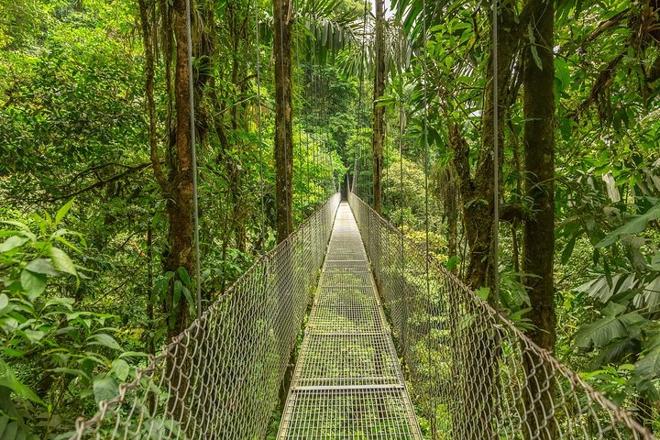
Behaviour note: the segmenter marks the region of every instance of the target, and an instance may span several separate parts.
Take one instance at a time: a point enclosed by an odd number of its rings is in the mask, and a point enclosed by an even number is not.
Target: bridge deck
[[[320,281],[300,352],[280,428],[278,439],[417,439],[421,437],[413,408],[405,386],[399,363],[377,293],[367,258],[354,217],[347,203],[342,203],[339,208]]]

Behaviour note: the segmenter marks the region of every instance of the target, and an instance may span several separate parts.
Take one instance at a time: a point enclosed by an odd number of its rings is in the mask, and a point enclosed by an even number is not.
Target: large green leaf
[[[38,258],[27,264],[26,269],[32,272],[52,276],[56,276],[60,273],[58,273],[49,259],[42,258]]]
[[[70,200],[57,211],[55,218],[55,223],[56,225],[60,223],[67,214],[71,208],[75,200],[75,198],[73,198]]]
[[[46,276],[42,274],[36,273],[26,269],[21,272],[20,279],[21,285],[23,289],[28,295],[28,296],[32,301],[38,296],[45,290],[46,286]]]
[[[652,380],[660,377],[660,346],[659,346],[652,350],[648,353],[636,363],[637,374],[647,380]]]
[[[16,248],[21,246],[28,241],[28,238],[15,235],[10,237],[2,243],[0,245],[0,253],[5,253]]]
[[[118,386],[116,382],[113,378],[109,376],[104,377],[95,379],[93,385],[93,390],[95,399],[97,403],[109,400],[115,397],[118,393]]]
[[[130,371],[130,366],[125,360],[121,359],[115,359],[112,363],[112,371],[120,381],[125,381],[127,378]]]
[[[660,204],[658,204],[648,210],[645,214],[639,215],[613,231],[602,240],[596,244],[596,247],[604,247],[613,244],[620,236],[640,233],[645,229],[648,222],[660,218]]]
[[[583,349],[587,349],[603,347],[617,338],[621,338],[626,336],[626,329],[616,316],[606,316],[593,323],[584,327],[576,334],[575,339],[578,346]]]
[[[53,246],[50,250],[50,254],[52,261],[54,265],[59,271],[67,273],[76,276],[77,272],[74,263],[66,253],[60,249]]]
[[[644,287],[643,293],[645,304],[649,309],[653,311],[660,307],[660,276],[657,276],[650,282]]]
[[[106,333],[98,333],[91,336],[87,339],[87,345],[94,345],[103,346],[115,350],[122,351],[122,347],[118,343],[112,336]]]
[[[608,277],[604,275],[589,281],[574,289],[578,292],[582,292],[586,293],[591,297],[596,299],[603,303],[607,303],[614,295],[628,291],[634,287],[636,282],[636,278],[634,273],[630,274],[626,273],[617,273],[608,280]]]

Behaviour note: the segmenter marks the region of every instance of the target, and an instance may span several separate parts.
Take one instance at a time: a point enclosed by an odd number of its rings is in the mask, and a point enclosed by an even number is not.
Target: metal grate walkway
[[[420,439],[421,435],[410,399],[406,390],[398,359],[376,290],[365,251],[354,217],[348,204],[344,202],[339,207],[317,292],[295,370],[278,437],[284,439]]]

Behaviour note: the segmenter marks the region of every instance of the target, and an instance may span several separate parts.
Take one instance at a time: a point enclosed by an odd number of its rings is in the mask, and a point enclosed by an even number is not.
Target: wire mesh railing
[[[640,425],[631,414],[619,408],[589,386],[576,374],[557,361],[551,354],[536,345],[507,319],[479,297],[433,258],[428,256],[423,247],[407,239],[393,226],[381,217],[357,196],[350,193],[349,202],[357,221],[392,330],[399,354],[402,358],[409,391],[418,413],[425,421],[425,437],[435,439],[485,440],[490,439],[654,439],[653,435]]]
[[[232,287],[145,367],[140,369],[132,382],[120,385],[118,396],[100,403],[98,412],[88,420],[77,420],[74,438],[121,439],[257,439],[265,437],[272,413],[279,399],[279,391],[323,262],[334,219],[340,200],[339,194],[335,194],[302,224],[299,229],[269,253],[259,259]]]

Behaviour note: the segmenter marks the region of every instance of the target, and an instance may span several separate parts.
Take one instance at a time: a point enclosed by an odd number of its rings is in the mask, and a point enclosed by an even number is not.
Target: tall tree
[[[169,222],[168,237],[169,250],[166,261],[166,270],[175,272],[183,268],[190,274],[194,273],[195,254],[194,250],[193,193],[193,158],[191,132],[191,102],[189,94],[189,80],[188,23],[186,0],[175,0],[173,4],[173,28],[176,47],[174,90],[176,116],[173,155],[175,159],[171,164],[169,172],[170,191],[167,203],[167,210]],[[175,296],[172,290],[168,296],[167,307],[171,324],[169,330],[172,337],[184,329],[189,319],[184,297],[175,303]]]
[[[382,209],[382,183],[383,161],[383,153],[385,134],[385,125],[384,121],[385,107],[378,101],[383,97],[385,88],[385,31],[384,0],[375,0],[376,15],[375,32],[375,69],[373,93],[373,128],[372,141],[373,163],[373,206],[376,212],[381,213]]]
[[[291,75],[292,67],[291,42],[292,12],[292,0],[274,0],[274,42],[273,49],[275,61],[275,103],[276,107],[275,130],[275,143],[276,191],[276,226],[278,243],[282,241],[293,231],[292,200],[293,146],[292,109],[292,79]]]
[[[550,0],[529,0],[526,8],[529,12],[529,44],[524,50],[524,61],[523,84],[524,133],[526,184],[525,189],[528,199],[532,201],[532,216],[524,221],[523,269],[532,309],[529,316],[535,327],[528,334],[540,347],[553,351],[556,336],[555,323],[553,271],[554,247],[554,122],[555,104],[553,87],[554,79],[553,41],[554,37],[554,2]],[[534,368],[535,359],[527,359],[528,376],[534,370],[534,377],[528,381],[531,396],[540,396],[540,401],[535,404],[536,414],[532,412],[528,415],[529,438],[554,439],[553,426],[539,426],[540,413],[551,406],[552,392],[552,379],[545,377],[545,370]]]

